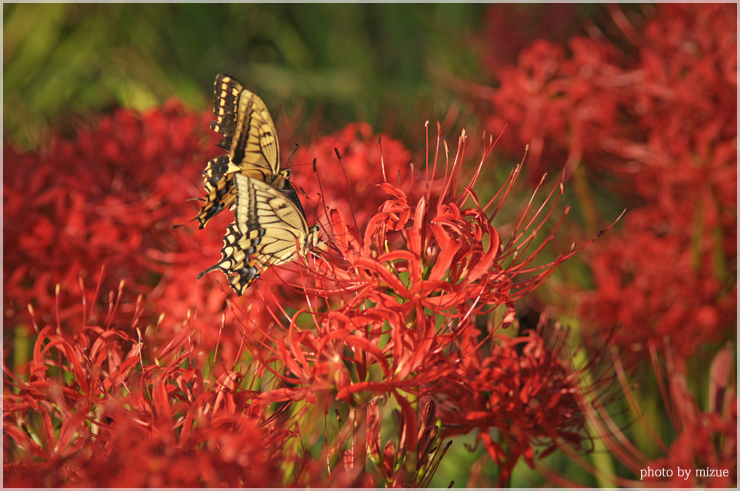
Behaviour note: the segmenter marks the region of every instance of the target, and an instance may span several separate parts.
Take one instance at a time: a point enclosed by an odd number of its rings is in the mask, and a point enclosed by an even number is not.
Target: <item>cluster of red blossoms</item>
[[[679,353],[687,357],[704,343],[731,338],[736,316],[737,53],[736,32],[737,6],[733,4],[697,5],[658,5],[655,13],[642,28],[633,28],[618,6],[609,7],[615,22],[635,48],[626,54],[602,36],[572,38],[568,56],[560,45],[540,39],[521,52],[517,65],[495,66],[500,83],[493,96],[494,114],[488,118],[488,127],[494,133],[509,125],[502,138],[503,146],[514,152],[529,142],[535,179],[548,166],[564,166],[576,177],[584,208],[594,201],[580,165],[588,167],[590,177],[617,196],[628,210],[621,236],[616,233],[588,252],[597,290],[583,297],[582,308],[587,322],[603,335],[618,324],[623,327],[613,333],[620,344],[639,355],[652,343],[661,345],[666,335]],[[586,209],[587,221],[598,212]]]
[[[598,289],[583,301],[583,314],[599,340],[607,330],[617,346],[648,354],[678,439],[668,445],[651,435],[666,458],[651,461],[631,445],[599,397],[615,379],[594,377],[589,365],[573,368],[562,331],[544,320],[534,329],[519,331],[514,302],[541,285],[576,250],[563,250],[547,265],[536,258],[552,242],[558,226],[547,225],[563,187],[560,179],[537,212],[526,209],[505,235],[492,225],[523,169],[517,165],[493,198],[479,199],[473,188],[493,146],[488,139],[477,167],[467,166],[464,134],[452,156],[439,135],[420,165],[400,143],[356,123],[294,155],[292,182],[304,190],[308,221],[322,226],[322,243],[300,264],[270,269],[246,295],[236,300],[217,276],[194,280],[218,256],[229,213],[221,213],[207,229],[171,228],[194,215],[198,207],[184,201],[201,195],[200,171],[217,152],[218,134],[205,134],[210,114],[192,115],[175,102],[141,115],[121,110],[70,141],[54,139],[47,150],[26,155],[4,148],[4,482],[10,486],[312,486],[423,486],[444,476],[434,474],[456,435],[473,434],[497,467],[498,484],[507,484],[518,461],[531,467],[558,448],[579,457],[595,436],[637,476],[644,466],[732,468],[725,480],[694,480],[693,484],[728,485],[736,481],[736,410],[730,347],[719,352],[710,370],[710,405],[702,410],[687,388],[686,357],[706,341],[725,338],[734,313],[736,104],[734,6],[659,6],[659,14],[638,32],[614,16],[640,51],[636,62],[602,40],[575,39],[571,57],[553,43],[539,42],[523,52],[518,66],[502,68],[494,102],[501,118],[488,121],[495,131],[504,118],[512,126],[503,134],[530,144],[536,175],[545,163],[565,165],[576,180],[584,166],[611,179],[614,193],[642,204],[627,217],[622,235],[587,250]],[[625,397],[640,419],[620,353],[612,349],[612,360]],[[555,472],[544,472],[550,483],[573,484]],[[23,353],[22,329],[33,339],[33,349]],[[636,485],[637,481],[614,479],[613,484]]]
[[[20,154],[8,145],[4,149],[3,199],[4,203],[4,325],[6,330],[25,325],[29,328],[27,305],[32,305],[48,324],[57,301],[62,320],[80,315],[80,284],[95,283],[101,266],[108,268],[102,287],[106,293],[114,291],[122,279],[126,281],[124,305],[130,306],[134,297],[141,294],[156,305],[156,311],[183,321],[189,308],[197,311],[202,321],[218,324],[224,297],[218,292],[198,287],[203,283],[188,284],[208,261],[203,252],[217,256],[222,241],[215,229],[199,235],[200,244],[196,244],[188,233],[173,233],[171,225],[190,213],[182,204],[197,192],[195,176],[203,161],[215,153],[212,134],[206,135],[208,117],[187,113],[179,103],[172,102],[159,109],[139,115],[123,110],[103,119],[93,128],[81,130],[73,142],[54,137],[47,148],[37,153]],[[64,293],[60,298],[55,298],[55,287],[59,283]]]
[[[654,468],[729,468],[730,475],[715,480],[692,475],[692,485],[736,485],[737,410],[730,367],[733,340],[736,344],[737,210],[737,4],[658,4],[648,19],[631,23],[620,6],[608,6],[615,27],[622,33],[622,49],[611,43],[593,24],[588,29],[590,37],[572,37],[567,51],[558,43],[538,39],[521,52],[516,65],[491,64],[501,84],[493,92],[494,114],[487,117],[488,129],[496,132],[508,125],[501,142],[511,151],[531,142],[533,170],[565,165],[573,179],[589,227],[593,227],[598,213],[590,208],[598,189],[606,190],[628,209],[621,232],[614,232],[583,254],[593,274],[595,290],[580,293],[580,309],[586,340],[597,346],[609,342],[619,354],[614,364],[651,361],[660,396],[678,436],[668,445],[654,434],[637,403],[632,409],[665,457],[652,462],[632,446],[622,447],[628,437],[619,435],[605,408],[594,409],[587,400],[580,403],[593,428],[597,428],[611,453],[636,475],[649,464]],[[702,409],[686,386],[687,363],[709,364],[708,356],[723,340],[731,343],[717,354],[710,373],[710,405]],[[639,482],[616,479],[610,483],[635,487]],[[632,389],[625,379],[621,389],[630,401]],[[487,40],[497,46],[501,41],[491,29]],[[679,483],[665,475],[658,481]]]
[[[386,181],[379,186],[388,196],[362,233],[347,223],[342,211],[330,208],[324,228],[331,247],[313,261],[311,278],[306,277],[307,306],[293,314],[288,330],[263,334],[262,339],[272,338],[274,348],[266,360],[278,359],[290,372],[279,375],[284,384],[264,395],[275,401],[316,401],[315,410],[342,400],[353,408],[355,424],[367,424],[370,432],[378,420],[368,420],[364,409],[371,404],[380,405],[382,411],[398,405],[404,429],[400,437],[410,455],[396,452],[390,457],[380,452],[380,446],[370,446],[371,455],[384,463],[384,476],[389,484],[423,485],[423,464],[434,462],[434,457],[423,454],[428,446],[417,427],[414,406],[425,400],[434,404],[440,417],[440,437],[475,432],[500,467],[499,482],[506,482],[520,457],[534,468],[534,442],[544,447],[538,454],[544,456],[565,442],[577,447],[586,436],[573,394],[579,376],[561,363],[562,345],[543,341],[548,332],[534,331],[517,336],[499,334],[515,320],[514,301],[541,284],[560,263],[575,253],[569,249],[547,266],[533,266],[533,260],[554,236],[554,231],[536,248],[531,243],[550,215],[523,217],[506,240],[490,224],[521,172],[517,166],[499,193],[487,203],[481,203],[473,190],[480,166],[459,195],[465,140],[463,136],[452,163],[445,161],[444,177],[437,186],[413,187],[414,197]],[[428,168],[430,179],[420,181],[431,185],[437,172],[437,158]],[[308,313],[313,320],[306,327],[297,319]],[[493,147],[485,146],[481,166]],[[245,328],[258,329],[258,325],[245,323]],[[489,432],[495,429],[498,436],[494,440]]]
[[[315,180],[323,193],[305,207],[323,227],[323,243],[301,267],[276,268],[259,280],[251,296],[232,302],[212,280],[195,281],[196,274],[218,254],[221,239],[214,226],[198,232],[170,227],[191,217],[197,206],[183,206],[186,198],[199,195],[198,176],[204,162],[216,151],[214,137],[202,135],[209,116],[194,116],[174,102],[140,116],[122,110],[70,141],[54,140],[46,151],[26,155],[5,148],[4,214],[7,239],[4,267],[6,331],[5,341],[4,474],[6,484],[18,486],[222,486],[418,486],[430,483],[453,435],[475,432],[499,467],[502,484],[522,457],[528,465],[565,442],[575,448],[587,437],[574,395],[580,374],[563,361],[564,350],[545,328],[517,334],[514,301],[540,285],[575,250],[567,249],[548,265],[534,264],[537,255],[555,235],[543,229],[553,209],[526,210],[509,237],[501,237],[491,224],[522,170],[518,165],[495,197],[483,204],[472,189],[493,146],[489,140],[477,169],[465,170],[464,135],[453,157],[438,136],[433,158],[423,170],[413,170],[409,152],[392,139],[374,137],[365,125],[355,125],[319,141],[307,151],[317,157]],[[293,181],[308,189],[308,158],[298,155]],[[32,353],[23,353],[18,331],[25,328],[34,340]],[[548,196],[556,201],[562,190],[559,182]],[[359,178],[375,174],[377,186]],[[331,164],[351,171],[326,171]]]
[[[240,486],[246,483],[264,487],[281,485],[279,468],[283,461],[274,451],[289,437],[288,429],[275,429],[262,415],[263,406],[246,404],[249,391],[235,392],[238,380],[234,371],[218,369],[200,341],[201,333],[188,321],[168,343],[157,343],[153,336],[142,335],[141,304],[137,303],[133,321],[127,328],[118,323],[118,302],[96,320],[94,296],[91,305],[80,314],[82,318],[63,322],[57,309],[54,322],[40,329],[32,317],[37,333],[31,361],[22,373],[5,372],[4,415],[4,484],[13,487],[45,487],[78,486],[89,487]]]

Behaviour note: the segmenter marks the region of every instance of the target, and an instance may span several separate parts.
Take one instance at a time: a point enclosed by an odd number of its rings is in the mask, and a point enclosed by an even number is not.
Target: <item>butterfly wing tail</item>
[[[252,260],[248,265],[243,268],[240,272],[229,277],[230,287],[236,292],[238,296],[241,296],[252,283],[257,280],[260,276],[259,270],[254,265]]]
[[[238,296],[241,296],[253,282],[257,280],[260,276],[259,270],[254,266],[254,260],[236,273],[231,273],[226,269],[221,266],[221,263],[215,265],[205,270],[196,276],[198,280],[205,275],[216,270],[221,270],[226,275],[231,287]]]
[[[224,243],[221,253],[221,261],[200,273],[197,277],[198,280],[210,272],[217,270],[221,271],[226,275],[230,285],[237,295],[241,296],[251,284],[260,277],[260,271],[257,267],[258,259],[253,256],[255,252],[254,246],[243,243],[243,236],[239,231],[235,223],[228,227],[223,239]]]
[[[208,268],[197,275],[197,279],[199,280],[200,279],[205,275],[209,273],[218,269],[220,269],[218,264],[217,264],[213,266],[209,268]]]

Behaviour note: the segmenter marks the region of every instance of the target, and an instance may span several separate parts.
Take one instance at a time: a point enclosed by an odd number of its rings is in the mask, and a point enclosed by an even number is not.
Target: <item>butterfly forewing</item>
[[[272,119],[262,99],[247,90],[243,90],[240,97],[236,130],[238,137],[233,139],[230,151],[232,162],[242,170],[261,174],[261,180],[271,185],[272,178],[279,173],[279,149],[277,135]],[[260,176],[245,174],[249,177],[260,178]]]
[[[242,86],[238,81],[225,74],[218,74],[214,84],[214,101],[213,112],[215,120],[211,122],[211,128],[221,134],[224,138],[218,144],[229,153],[210,160],[203,173],[204,185],[207,194],[201,209],[194,219],[198,221],[201,229],[215,216],[224,209],[233,207],[236,194],[233,175],[237,173],[262,181],[274,188],[280,190],[286,189],[287,197],[300,208],[300,201],[289,183],[289,174],[287,170],[280,171],[279,144],[274,124],[269,112],[262,99]]]
[[[232,167],[223,170],[215,168],[211,161],[204,172],[204,176],[211,177],[240,171],[249,177],[260,179],[269,184],[280,172],[279,145],[273,121],[264,102],[260,97],[246,89],[237,81],[225,74],[218,74],[214,86],[214,116],[216,120],[211,122],[211,128],[225,136],[218,145],[227,150]]]
[[[225,74],[218,74],[214,83],[214,95],[213,114],[216,120],[211,122],[211,129],[218,132],[224,137],[219,144],[224,150],[230,151],[232,145],[232,138],[235,133],[235,129],[238,118],[237,111],[241,93],[244,89],[240,83],[229,76]]]

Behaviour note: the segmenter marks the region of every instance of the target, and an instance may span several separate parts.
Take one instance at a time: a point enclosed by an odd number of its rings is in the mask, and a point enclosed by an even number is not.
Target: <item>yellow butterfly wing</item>
[[[289,170],[280,171],[279,144],[276,130],[270,114],[264,102],[260,97],[246,89],[236,80],[225,74],[218,74],[214,84],[214,98],[213,113],[216,120],[211,122],[211,128],[224,136],[218,145],[229,153],[210,160],[203,173],[204,185],[207,195],[201,209],[194,219],[199,221],[199,228],[204,228],[208,221],[224,209],[233,207],[236,197],[236,193],[233,176],[238,173],[251,178],[260,180],[280,191],[285,188],[289,178]],[[300,203],[294,192],[287,195],[296,203]]]
[[[247,90],[236,80],[226,74],[218,74],[214,84],[214,102],[213,113],[216,120],[211,122],[211,128],[224,136],[218,145],[227,150],[231,165],[226,170],[226,174],[241,171],[246,176],[258,179],[270,184],[280,171],[279,148],[277,133],[271,116],[263,100],[255,94]],[[220,175],[224,170],[222,166],[212,167],[210,162],[203,174],[207,178]]]
[[[209,272],[219,269],[225,274],[235,292],[240,296],[269,266],[285,264],[300,256],[305,257],[318,236],[318,226],[308,227],[303,209],[297,205],[283,193],[266,184],[260,180],[237,173],[234,177],[236,192],[235,222],[227,227],[221,259],[217,264],[199,274],[198,279]]]

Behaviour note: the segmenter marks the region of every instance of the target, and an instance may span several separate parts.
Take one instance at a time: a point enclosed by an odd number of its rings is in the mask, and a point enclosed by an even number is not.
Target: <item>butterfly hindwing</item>
[[[201,273],[198,278],[211,271],[219,269],[226,275],[232,288],[240,296],[269,266],[285,264],[300,256],[305,257],[311,244],[316,240],[318,230],[316,226],[309,228],[302,209],[283,193],[259,180],[235,173],[236,194],[235,221],[228,227],[225,235],[221,259],[217,264]]]

